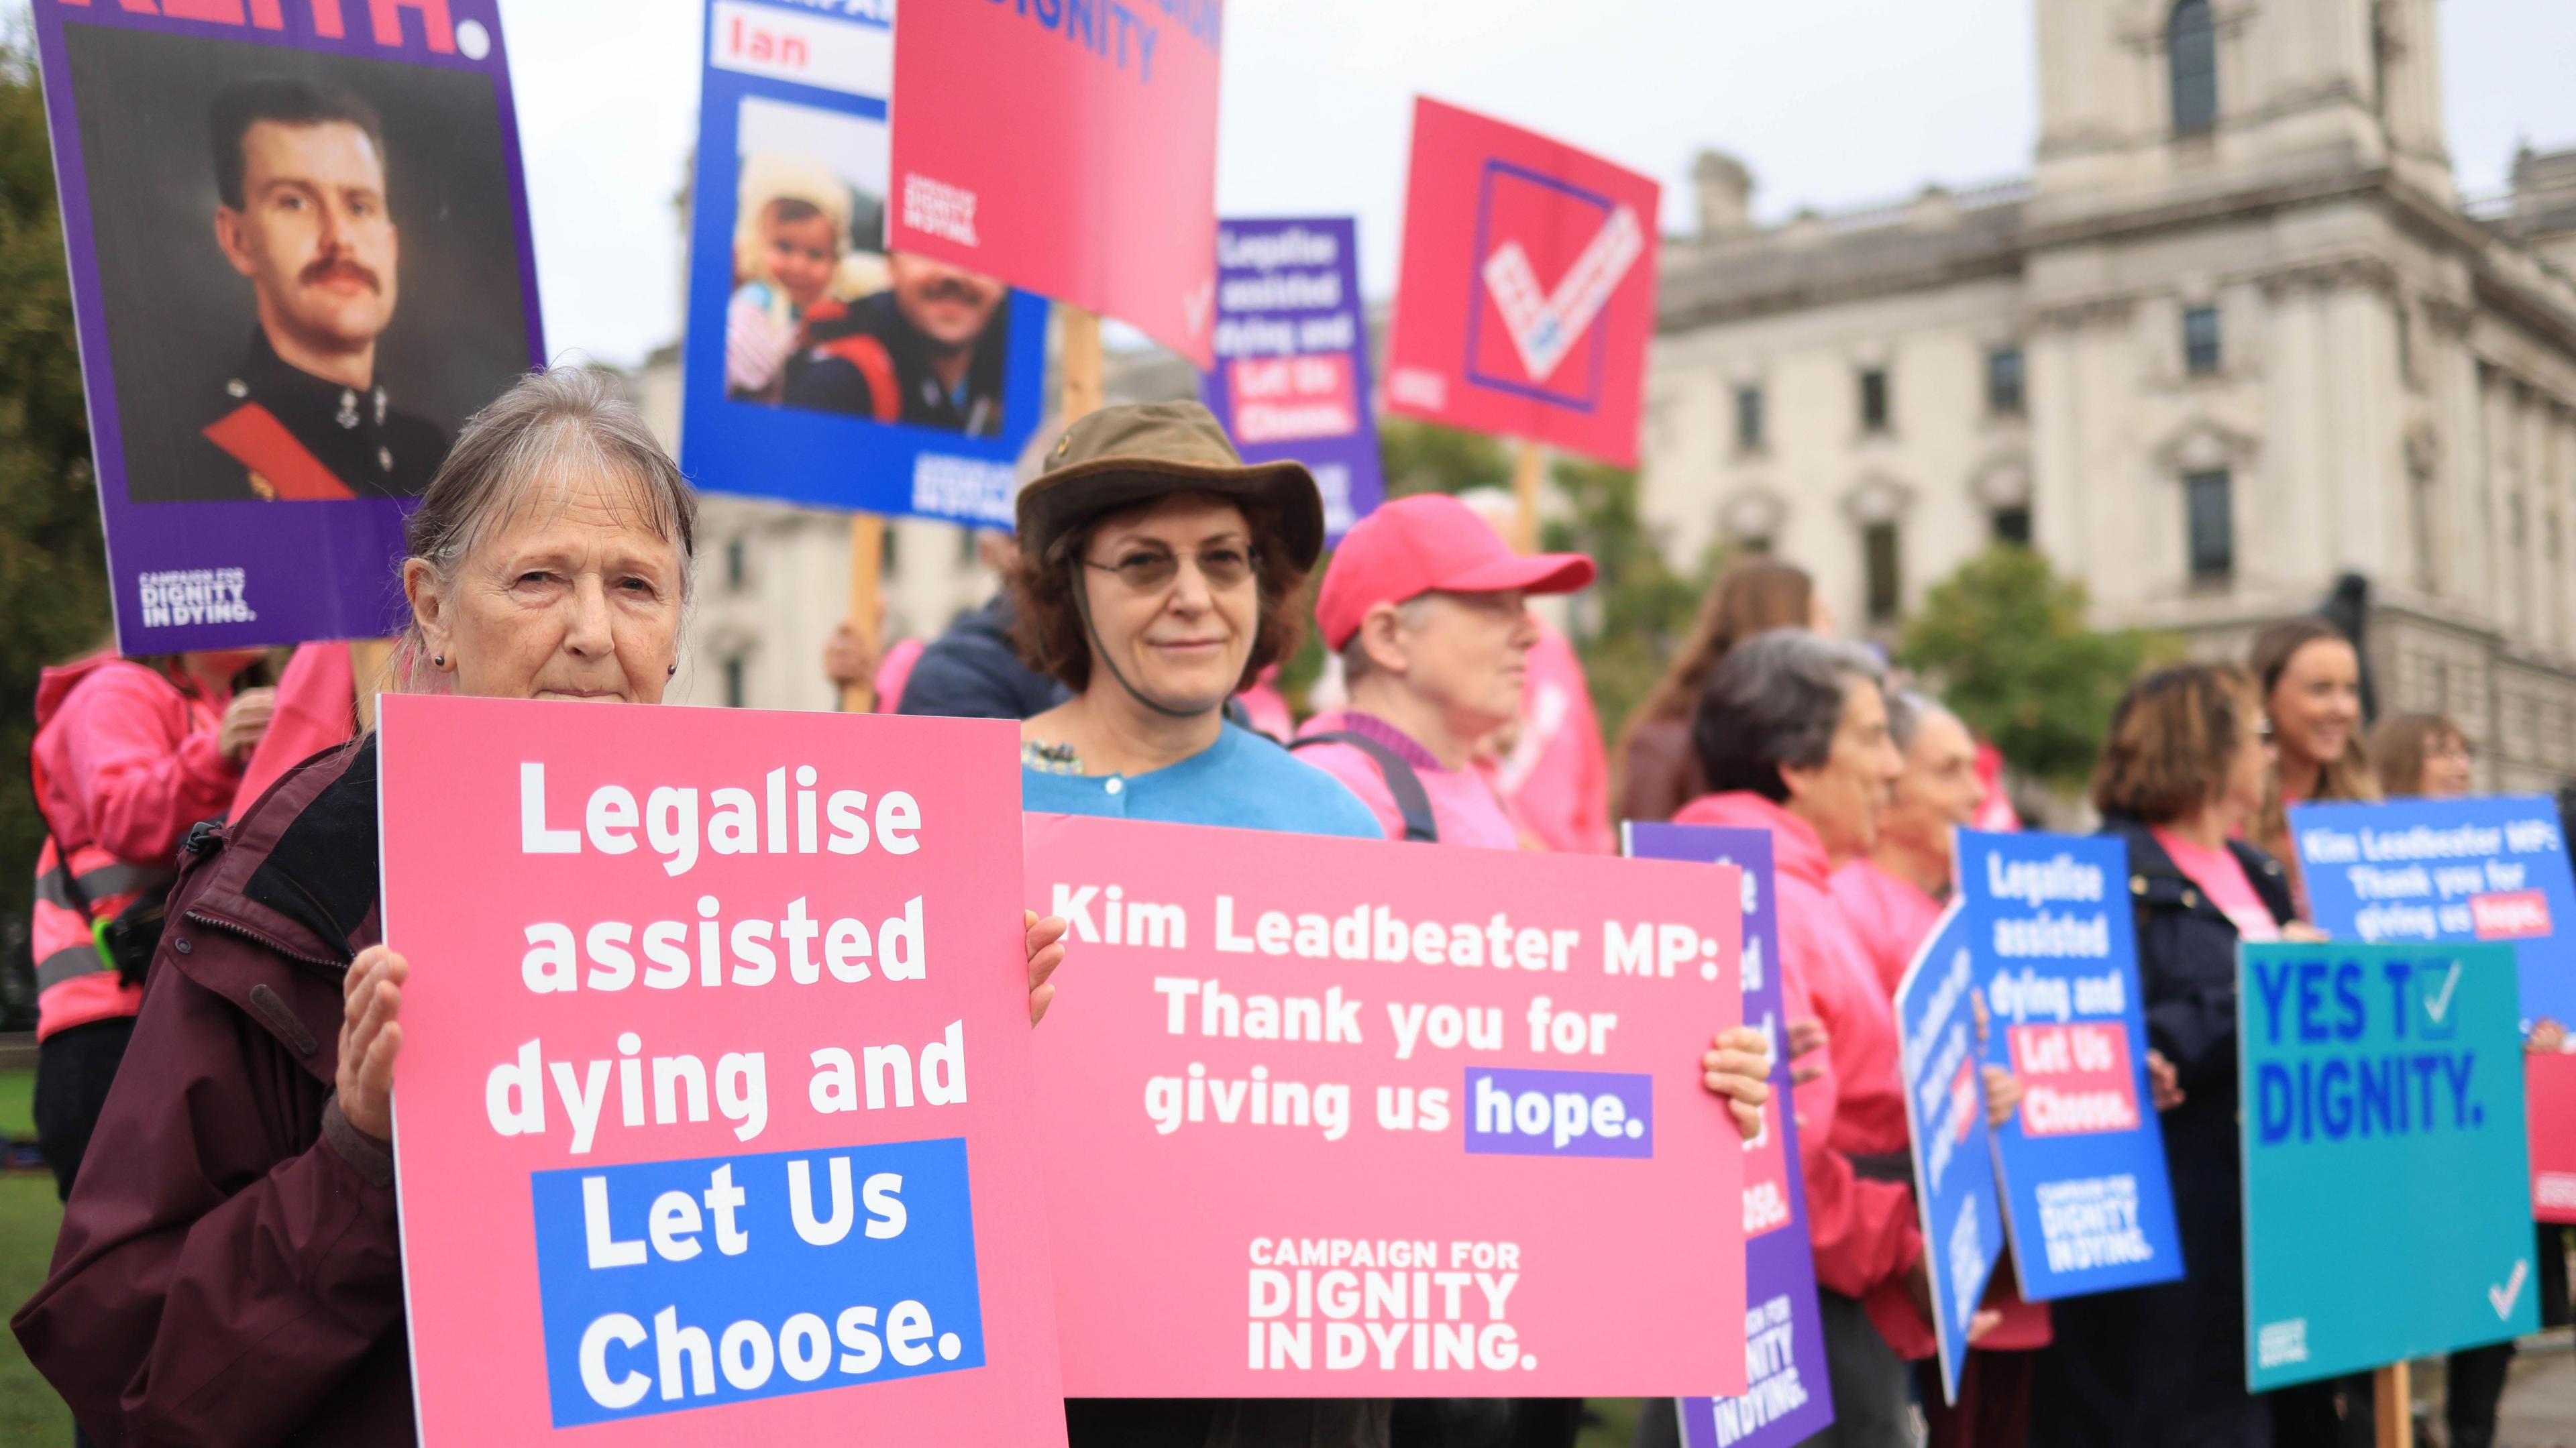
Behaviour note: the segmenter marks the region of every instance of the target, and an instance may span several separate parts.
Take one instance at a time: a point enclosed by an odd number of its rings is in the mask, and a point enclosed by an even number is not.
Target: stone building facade
[[[1891,631],[1926,589],[1996,537],[2028,541],[2090,587],[2099,623],[2180,630],[2204,653],[2237,653],[2261,622],[2311,609],[2349,572],[2371,584],[2368,649],[2383,709],[2446,711],[2477,741],[2488,787],[2536,790],[2576,771],[2576,153],[2521,158],[2512,196],[2463,207],[2444,144],[2435,0],[2038,0],[2042,131],[2029,177],[1966,191],[1932,187],[1900,206],[1754,226],[1745,168],[1717,153],[1697,163],[1698,234],[1666,243],[1645,444],[1647,508],[1682,561],[1719,539],[1773,550],[1812,569],[1848,626]]]

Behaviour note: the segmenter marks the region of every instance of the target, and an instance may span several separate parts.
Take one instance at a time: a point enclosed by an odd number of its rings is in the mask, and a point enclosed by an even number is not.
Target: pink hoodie
[[[1917,949],[1938,921],[1943,906],[1911,882],[1894,875],[1865,857],[1844,866],[1832,876],[1831,892],[1891,1000]]]
[[[1818,1282],[1835,1293],[1866,1300],[1873,1321],[1899,1355],[1918,1359],[1935,1351],[1931,1329],[1913,1306],[1904,1278],[1924,1251],[1911,1187],[1902,1181],[1862,1178],[1850,1157],[1904,1153],[1908,1148],[1893,1005],[1830,891],[1830,861],[1814,829],[1778,804],[1749,791],[1703,796],[1674,815],[1674,823],[1764,829],[1773,837],[1785,1018],[1817,1017],[1830,1035],[1827,1070],[1793,1092],[1800,1125],[1799,1144]]]
[[[1831,894],[1881,980],[1890,1000],[1921,944],[1939,922],[1943,906],[1918,887],[1865,858],[1852,861],[1832,876]],[[2007,1268],[2001,1270],[1993,1301],[2002,1319],[1977,1345],[1984,1350],[2025,1350],[2047,1345],[2052,1336],[2047,1306],[2020,1301]]]
[[[240,773],[216,744],[224,699],[210,699],[141,664],[103,654],[42,672],[36,698],[37,729],[30,760],[37,797],[54,836],[40,849],[31,935],[40,983],[38,1037],[94,1021],[136,1014],[142,993],[102,964],[91,941],[91,923],[112,917],[145,890],[167,889],[178,842],[191,823],[224,813]],[[85,894],[92,908],[86,920],[69,902]],[[66,871],[77,889],[65,888]]]
[[[1541,619],[1539,644],[1529,653],[1527,685],[1519,735],[1495,772],[1496,791],[1512,815],[1550,851],[1615,855],[1617,847],[1609,816],[1607,761],[1598,720],[1578,655],[1563,633]]]

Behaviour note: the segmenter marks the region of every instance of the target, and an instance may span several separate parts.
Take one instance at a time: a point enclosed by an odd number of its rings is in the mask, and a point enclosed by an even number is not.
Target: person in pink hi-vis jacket
[[[98,932],[136,902],[159,897],[171,884],[180,842],[194,823],[224,814],[247,756],[268,725],[273,695],[266,688],[232,690],[236,678],[260,660],[260,650],[232,650],[134,660],[103,653],[42,672],[36,696],[37,731],[30,750],[31,783],[47,835],[38,853],[30,929],[38,986],[38,1061],[33,1106],[41,1149],[67,1198],[142,1004],[142,961],[116,958]]]
[[[1793,1089],[1836,1424],[1822,1438],[1831,1445],[1880,1445],[1910,1441],[1909,1359],[1933,1353],[1923,1241],[1913,1196],[1896,1021],[1891,1000],[1830,889],[1833,869],[1868,852],[1904,761],[1889,734],[1880,665],[1866,651],[1801,630],[1780,630],[1730,650],[1702,689],[1692,741],[1712,793],[1683,807],[1674,822],[1763,829],[1773,840],[1784,1004],[1793,1049],[1820,1029],[1826,1040],[1826,1068]]]
[[[1955,891],[1954,829],[1977,824],[1988,797],[1977,743],[1964,724],[1940,704],[1920,694],[1901,692],[1888,699],[1888,723],[1905,765],[1869,854],[1843,865],[1832,878],[1832,895],[1890,997]],[[2032,1352],[2050,1341],[2048,1309],[2018,1300],[2008,1272],[1998,1273],[1992,1300],[1999,1318],[1967,1358],[1956,1406],[1946,1404],[1937,1390],[1922,1394],[1932,1448],[2018,1448],[2026,1438]],[[1986,1067],[1990,1119],[2000,1124],[2019,1103],[2019,1085],[2000,1067]]]

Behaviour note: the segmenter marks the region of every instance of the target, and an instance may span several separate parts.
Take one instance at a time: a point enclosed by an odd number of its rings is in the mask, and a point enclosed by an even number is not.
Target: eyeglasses
[[[1139,595],[1156,594],[1170,587],[1177,578],[1182,557],[1192,558],[1200,575],[1212,589],[1232,589],[1251,579],[1260,555],[1256,549],[1223,545],[1186,554],[1176,554],[1162,549],[1140,548],[1123,553],[1113,563],[1082,559],[1085,567],[1115,574],[1130,592]]]

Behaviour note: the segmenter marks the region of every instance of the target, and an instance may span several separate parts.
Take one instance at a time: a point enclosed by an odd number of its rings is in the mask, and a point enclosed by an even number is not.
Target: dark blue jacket
[[[2179,868],[2140,820],[2113,815],[2101,831],[2127,843],[2144,1009],[2150,1043],[2176,1066],[2185,1101],[2160,1117],[2186,1273],[2179,1282],[2052,1303],[2054,1338],[2036,1369],[2030,1439],[2033,1448],[2136,1448],[2185,1443],[2223,1448],[2268,1448],[2273,1441],[2269,1403],[2246,1392],[2238,1102],[2236,927]],[[2277,861],[2250,845],[2231,841],[2230,848],[2276,922],[2295,917],[2286,875]]]
[[[963,615],[921,653],[905,685],[898,709],[901,714],[985,718],[1024,719],[1067,701],[1071,693],[1060,682],[1031,670],[1022,662],[1010,638],[1014,617],[1006,592],[982,608]]]

